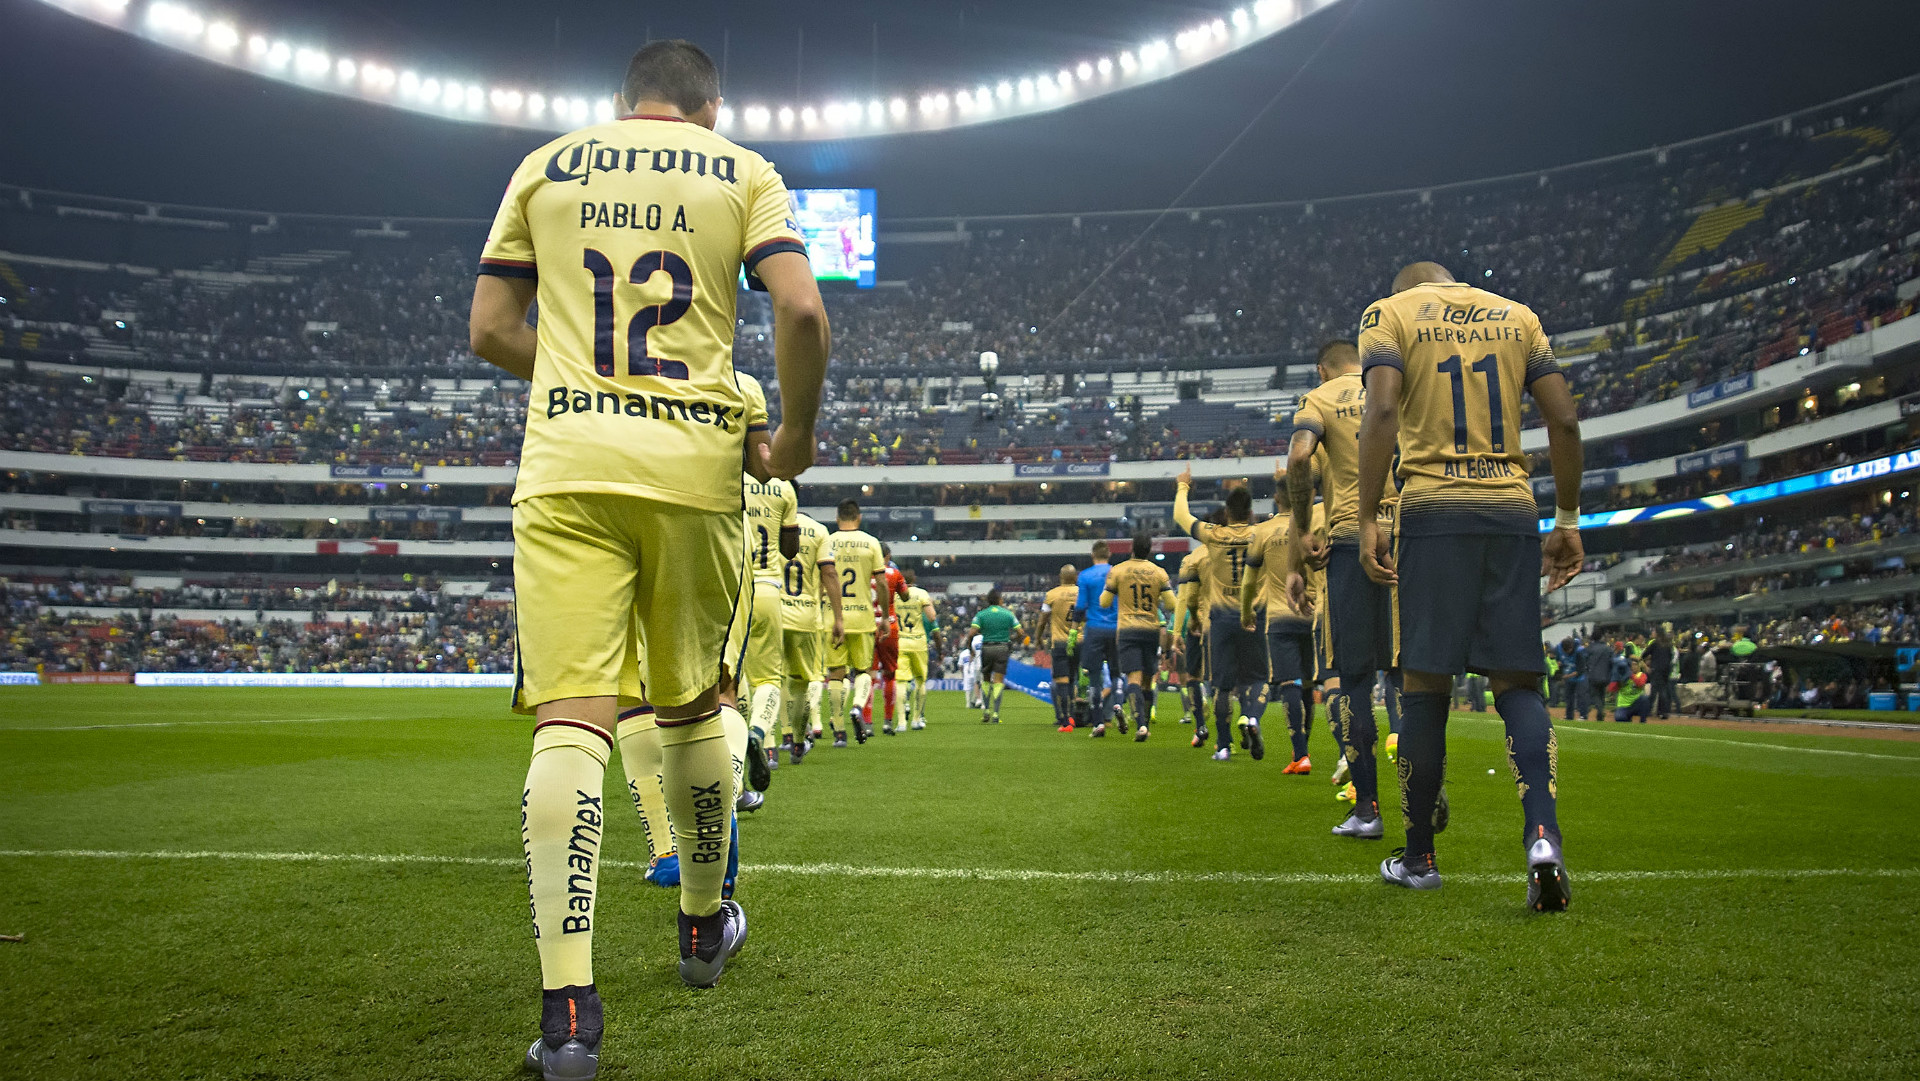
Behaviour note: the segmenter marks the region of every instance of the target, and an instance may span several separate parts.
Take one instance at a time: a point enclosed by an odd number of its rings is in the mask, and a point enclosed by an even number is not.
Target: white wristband
[[[1556,507],[1555,529],[1561,529],[1578,530],[1581,514],[1578,508],[1570,510]]]

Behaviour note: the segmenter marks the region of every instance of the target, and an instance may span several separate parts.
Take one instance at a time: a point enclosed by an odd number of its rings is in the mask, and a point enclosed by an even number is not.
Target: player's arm
[[[495,273],[483,273],[477,277],[469,321],[470,348],[474,354],[517,377],[529,381],[533,378],[538,332],[526,321],[537,292],[537,279],[501,276]]]
[[[1115,596],[1112,583],[1112,573],[1110,572],[1104,584],[1103,589],[1098,599],[1098,606],[1103,609],[1114,604]]]
[[[1366,369],[1364,377],[1367,397],[1358,439],[1358,522],[1361,534],[1361,561],[1369,577],[1382,585],[1397,581],[1385,533],[1380,530],[1377,519],[1379,501],[1397,444],[1399,421],[1398,401],[1402,384],[1402,370],[1395,366],[1380,364]]]
[[[791,486],[787,486],[789,497],[784,504],[784,515],[779,531],[779,550],[784,558],[791,560],[799,555],[800,541],[800,530],[797,506],[797,499]]]
[[[1178,589],[1175,602],[1175,620],[1173,631],[1176,638],[1181,637],[1189,617],[1193,595],[1198,585],[1191,580],[1183,579]]]
[[[1257,549],[1249,554],[1246,573],[1242,575],[1239,590],[1239,605],[1241,625],[1250,631],[1256,627],[1255,611],[1259,588],[1260,571],[1264,561]]]
[[[1189,492],[1192,481],[1190,466],[1184,468],[1176,479],[1177,485],[1174,507],[1174,515],[1175,523],[1183,533],[1197,540],[1205,540],[1204,531],[1207,527],[1207,523],[1199,522],[1191,512],[1189,505]]]
[[[844,605],[839,584],[839,576],[836,563],[830,559],[821,559],[816,564],[819,587],[823,595],[828,598],[832,614],[832,641],[836,644],[844,640]]]
[[[814,462],[814,432],[830,348],[830,327],[818,286],[804,253],[783,250],[761,258],[754,269],[771,297],[775,339],[775,356],[781,404],[781,421],[763,455],[770,474],[792,480]]]
[[[1548,591],[1564,587],[1580,570],[1585,556],[1578,529],[1583,451],[1576,405],[1564,377],[1536,324],[1534,346],[1527,365],[1528,390],[1547,425],[1549,452],[1555,484],[1556,523],[1542,545],[1542,575],[1548,578]]]

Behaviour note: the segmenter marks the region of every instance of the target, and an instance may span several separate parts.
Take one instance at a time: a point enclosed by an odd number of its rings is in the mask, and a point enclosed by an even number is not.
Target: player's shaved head
[[[1152,539],[1147,533],[1138,533],[1132,539],[1132,558],[1144,560],[1151,556],[1152,548]]]
[[[1318,351],[1316,362],[1321,369],[1335,373],[1342,373],[1358,366],[1360,359],[1357,348],[1353,342],[1341,339],[1327,341]]]
[[[1075,583],[1077,576],[1077,572],[1074,566],[1070,564],[1066,564],[1061,567],[1059,571],[1059,581],[1061,585],[1071,586]]]
[[[862,518],[860,506],[856,501],[850,498],[842,501],[838,504],[836,511],[836,521],[841,524],[858,524]]]
[[[720,97],[718,70],[710,56],[692,42],[674,39],[649,42],[633,55],[622,85],[621,97],[630,107],[644,101],[656,101],[671,104],[690,117]]]
[[[1435,262],[1427,261],[1420,261],[1408,265],[1399,271],[1392,282],[1392,292],[1397,293],[1425,284],[1434,283],[1451,283],[1456,280],[1447,269]]]
[[[1248,488],[1241,486],[1233,488],[1226,493],[1224,507],[1228,522],[1232,524],[1244,523],[1251,518],[1251,496]]]
[[[986,605],[990,607],[999,605],[1001,602],[1001,592],[996,588],[990,588],[984,599]]]

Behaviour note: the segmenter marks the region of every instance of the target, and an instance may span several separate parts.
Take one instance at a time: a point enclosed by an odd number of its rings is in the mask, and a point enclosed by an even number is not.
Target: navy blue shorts
[[[1116,632],[1111,629],[1087,629],[1081,637],[1081,659],[1084,670],[1088,673],[1090,685],[1097,690],[1105,686],[1118,662],[1116,651]]]
[[[1185,674],[1191,679],[1204,680],[1206,671],[1206,643],[1199,633],[1188,633],[1184,636],[1184,660]]]
[[[1271,683],[1303,682],[1315,673],[1313,652],[1314,644],[1311,626],[1307,621],[1295,619],[1279,620],[1268,621],[1265,639]]]
[[[1394,610],[1393,587],[1377,584],[1367,577],[1361,566],[1357,544],[1341,544],[1330,547],[1327,574],[1326,604],[1331,638],[1330,644],[1333,674],[1356,677],[1393,666],[1393,626]],[[1538,638],[1538,624],[1534,624],[1534,637]]]
[[[1462,534],[1398,538],[1398,664],[1404,670],[1441,674],[1513,672],[1544,673],[1545,663],[1541,648],[1540,537],[1536,534]]]
[[[1331,679],[1337,678],[1337,674],[1333,671],[1330,637],[1324,612],[1316,617],[1312,625],[1313,665],[1311,669],[1313,683],[1318,685],[1327,683]]]
[[[1219,609],[1211,616],[1208,649],[1208,680],[1218,692],[1231,691],[1244,684],[1267,682],[1267,661],[1262,634],[1257,631],[1247,631],[1240,625],[1238,610]]]
[[[1122,629],[1117,634],[1118,668],[1117,674],[1124,676],[1138,671],[1150,675],[1157,671],[1160,631],[1156,629]]]

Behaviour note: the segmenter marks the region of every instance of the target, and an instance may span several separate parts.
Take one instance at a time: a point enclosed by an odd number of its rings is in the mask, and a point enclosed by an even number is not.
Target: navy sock
[[[1278,695],[1282,701],[1292,747],[1292,756],[1295,761],[1307,755],[1308,736],[1307,719],[1300,685],[1296,683],[1278,684]]]
[[[1384,684],[1384,698],[1390,733],[1397,734],[1401,729],[1401,691],[1397,680],[1389,675]]]
[[[1397,762],[1406,832],[1406,859],[1411,863],[1416,857],[1429,856],[1434,852],[1433,818],[1444,782],[1446,729],[1448,716],[1449,695],[1444,692],[1408,692],[1402,695],[1402,729]]]
[[[1128,689],[1131,708],[1135,727],[1147,724],[1149,715],[1148,691],[1144,684],[1130,684]]]
[[[1227,722],[1231,714],[1233,705],[1233,697],[1230,690],[1216,689],[1213,699],[1216,742],[1217,748],[1224,749],[1230,747],[1232,740],[1231,726]]]
[[[1365,819],[1378,815],[1378,764],[1376,755],[1377,729],[1370,694],[1363,697],[1343,693],[1339,708],[1339,721],[1344,751],[1350,764],[1350,776],[1355,789],[1355,812]]]
[[[1555,838],[1559,838],[1556,808],[1557,794],[1557,743],[1547,708],[1538,691],[1530,688],[1515,688],[1500,694],[1495,701],[1495,709],[1502,719],[1506,730],[1509,762],[1515,777],[1523,809],[1526,841],[1530,843],[1542,827]]]
[[[1267,703],[1266,685],[1262,682],[1243,685],[1238,696],[1241,714],[1245,718],[1257,723],[1262,719]]]
[[[1347,746],[1340,722],[1341,700],[1344,696],[1344,691],[1338,688],[1327,690],[1325,701],[1327,720],[1330,733],[1336,745],[1336,754],[1343,758],[1347,755]]]
[[[1052,704],[1057,726],[1064,725],[1069,714],[1070,706],[1069,684],[1065,681],[1053,681],[1053,700]]]

